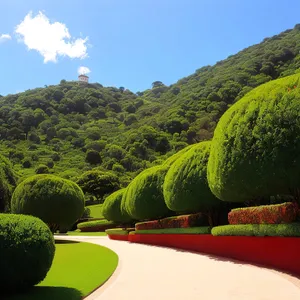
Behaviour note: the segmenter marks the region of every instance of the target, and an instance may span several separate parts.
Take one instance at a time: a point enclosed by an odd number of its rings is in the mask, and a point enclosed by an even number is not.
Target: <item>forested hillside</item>
[[[160,163],[167,157],[189,144],[211,139],[215,127],[220,117],[228,107],[256,86],[271,80],[299,72],[300,64],[300,25],[296,25],[293,30],[288,30],[274,37],[265,39],[262,43],[250,47],[212,66],[206,66],[199,69],[193,74],[170,86],[166,86],[160,81],[153,82],[151,89],[135,94],[124,88],[104,87],[98,83],[86,85],[62,80],[57,86],[47,86],[17,94],[0,97],[0,134],[1,152],[12,161],[21,178],[36,173],[52,173],[75,180],[85,171],[97,168],[104,171],[108,170],[117,175],[121,182],[121,186],[126,186],[131,179],[144,169]]]

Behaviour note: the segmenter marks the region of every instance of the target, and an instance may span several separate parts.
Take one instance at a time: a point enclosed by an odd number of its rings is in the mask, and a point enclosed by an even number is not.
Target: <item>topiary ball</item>
[[[1,292],[13,292],[29,288],[39,283],[44,279],[52,264],[55,252],[55,245],[53,236],[46,224],[36,217],[22,215],[6,214],[0,214],[0,274],[0,286]]]
[[[32,215],[38,217],[50,226],[50,228],[54,231],[60,227],[69,228],[82,216],[84,209],[84,195],[80,187],[75,182],[52,175],[42,174],[30,177],[19,184],[13,194],[11,204],[11,213]]]
[[[108,220],[113,221],[117,223],[125,223],[130,221],[133,219],[123,210],[121,210],[121,203],[123,195],[125,191],[125,189],[121,189],[117,191],[108,196],[105,200],[102,207],[102,213],[104,217]]]
[[[172,165],[166,175],[163,187],[165,203],[170,210],[185,213],[190,213],[203,211],[204,212],[213,208],[218,207],[222,202],[213,195],[208,185],[207,178],[207,164],[209,156],[211,143],[207,141],[195,145],[177,159]]]
[[[212,142],[211,151],[208,166],[208,182],[213,193],[220,199],[225,201],[240,202],[252,200],[258,200],[262,198],[281,194],[286,195],[296,194],[300,187],[300,75],[296,74],[264,84],[253,90],[228,109],[221,118],[216,128]]]
[[[171,211],[167,207],[164,200],[163,193],[163,185],[164,179],[168,169],[167,167],[156,166],[145,170],[136,177],[133,180],[128,186],[125,191],[122,200],[121,207],[121,211],[124,210],[129,214],[131,218],[138,220],[143,220],[161,218],[170,215]]]

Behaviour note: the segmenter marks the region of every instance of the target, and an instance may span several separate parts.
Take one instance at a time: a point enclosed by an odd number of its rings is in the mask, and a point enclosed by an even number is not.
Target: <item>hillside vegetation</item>
[[[86,171],[93,169],[101,171],[108,171],[119,179],[120,187],[124,187],[138,174],[144,169],[160,164],[169,156],[190,144],[211,139],[218,120],[227,109],[253,88],[271,80],[297,73],[300,67],[300,25],[296,25],[293,30],[288,30],[274,37],[265,39],[262,43],[250,47],[217,63],[213,66],[206,66],[199,69],[193,74],[170,86],[166,86],[160,81],[153,82],[152,88],[143,92],[133,93],[125,88],[105,87],[98,83],[90,84],[82,84],[62,80],[57,86],[47,86],[17,94],[0,97],[0,135],[1,153],[11,160],[21,179],[36,173],[52,173],[68,179],[76,180]]]

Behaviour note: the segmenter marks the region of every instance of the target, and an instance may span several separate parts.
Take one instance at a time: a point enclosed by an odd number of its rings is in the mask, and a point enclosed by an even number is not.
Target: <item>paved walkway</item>
[[[300,280],[296,278],[283,273],[250,265],[210,256],[186,252],[178,250],[111,240],[106,237],[63,237],[61,238],[90,242],[108,247],[119,255],[119,264],[113,276],[101,287],[85,299],[92,300],[191,300],[300,300]]]

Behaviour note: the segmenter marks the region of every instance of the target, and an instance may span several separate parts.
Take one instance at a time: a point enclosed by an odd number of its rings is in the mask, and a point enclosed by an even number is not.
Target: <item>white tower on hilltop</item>
[[[79,82],[88,83],[89,77],[86,75],[82,74],[78,76],[78,80]]]

